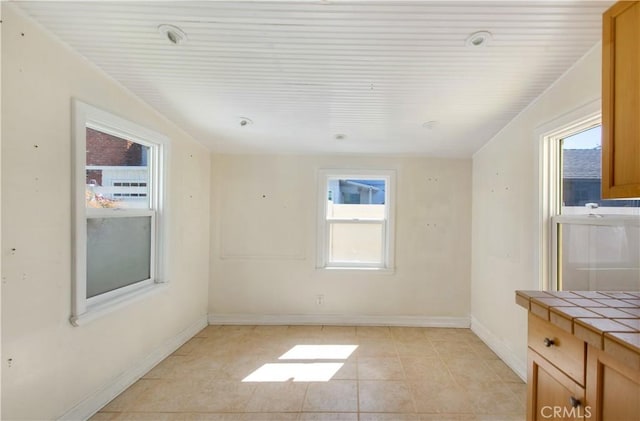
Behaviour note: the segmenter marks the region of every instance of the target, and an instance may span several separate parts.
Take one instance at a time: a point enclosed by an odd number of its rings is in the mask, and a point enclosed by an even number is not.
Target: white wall
[[[209,230],[209,194],[210,154],[187,135],[120,86],[3,2],[2,45],[2,316],[2,419],[51,419],[60,416],[85,398],[90,396],[188,327],[205,317],[207,309]],[[69,321],[71,305],[70,185],[71,103],[72,96],[167,135],[172,140],[170,166],[169,288],[81,327],[72,327]]]
[[[421,158],[371,158],[328,156],[252,156],[212,155],[212,210],[214,217],[212,231],[211,276],[209,294],[209,309],[212,321],[235,322],[241,321],[365,323],[466,324],[469,316],[471,161]],[[316,270],[316,248],[317,170],[335,168],[397,170],[395,274],[381,274],[368,271]],[[315,304],[318,293],[324,295],[324,305]]]
[[[539,289],[538,268],[540,264],[538,256],[539,237],[537,222],[539,215],[537,199],[539,186],[538,173],[536,168],[539,140],[534,133],[537,128],[600,97],[601,50],[596,46],[540,97],[474,155],[473,162],[472,270],[471,303],[472,327],[479,333],[521,374],[525,373],[526,355],[526,312],[515,304],[515,289]]]

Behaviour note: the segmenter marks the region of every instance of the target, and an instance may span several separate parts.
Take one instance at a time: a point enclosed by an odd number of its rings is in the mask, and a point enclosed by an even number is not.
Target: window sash
[[[553,280],[555,275],[556,253],[553,249],[556,242],[556,226],[552,223],[552,219],[561,209],[559,186],[557,179],[559,168],[559,140],[576,132],[587,129],[601,123],[601,112],[602,106],[599,98],[562,115],[535,128],[534,134],[536,154],[535,177],[538,181],[538,188],[535,201],[538,212],[536,224],[538,234],[535,239],[537,246],[534,252],[534,258],[541,263],[534,268],[534,282],[530,287],[551,290],[556,289]]]
[[[385,256],[387,256],[387,249],[388,245],[387,236],[387,220],[371,219],[327,219],[325,231],[325,237],[326,265],[330,267],[345,267],[386,268]],[[347,225],[345,224],[368,225],[379,225],[381,229],[380,246],[381,249],[380,262],[332,260],[330,251],[331,233],[332,225]]]
[[[123,218],[140,217],[151,217],[150,247],[149,278],[142,280],[133,283],[86,299],[87,306],[91,307],[110,300],[122,295],[125,295],[144,286],[150,285],[156,282],[157,253],[154,251],[157,249],[156,240],[157,235],[156,216],[156,212],[151,210],[138,210],[94,209],[100,212],[91,212],[91,216],[87,215],[86,222],[90,219]],[[87,281],[85,274],[84,291],[84,295],[86,298]]]
[[[326,220],[327,222],[346,223],[356,222],[371,223],[375,223],[384,222],[388,219],[384,218],[347,218],[331,217],[327,217]]]
[[[614,214],[600,214],[600,213],[572,215],[562,214],[559,213],[551,217],[551,227],[550,286],[551,290],[560,290],[562,281],[560,272],[562,271],[560,253],[561,255],[561,225],[603,226],[617,227],[622,226],[640,226],[640,218],[636,215]],[[601,211],[605,208],[597,208]]]
[[[556,215],[552,217],[552,223],[556,225],[563,224],[597,225],[604,226],[619,226],[623,225],[640,226],[640,217],[633,215],[607,214],[594,214],[590,215]]]
[[[563,270],[562,261],[563,257],[562,244],[562,226],[603,227],[609,227],[613,228],[620,227],[640,227],[640,217],[631,215],[606,214],[601,216],[587,215],[557,215],[553,217],[551,223],[552,227],[551,244],[551,263],[550,286],[552,290],[561,290],[563,282],[562,279]],[[604,265],[612,263],[611,262],[599,260],[600,264]],[[597,264],[591,270],[597,270]],[[611,267],[606,267],[605,270],[611,270]]]
[[[323,169],[318,171],[318,183],[317,252],[317,269],[324,269],[342,268],[349,269],[393,269],[394,261],[394,239],[393,224],[395,200],[395,170],[327,170]],[[327,203],[329,181],[342,179],[352,179],[385,180],[384,218],[351,218],[329,217]],[[330,235],[330,227],[331,223],[338,223],[378,224],[382,226],[381,246],[382,252],[381,262],[370,263],[366,262],[347,262],[331,261],[329,249]]]
[[[73,268],[71,323],[76,326],[80,325],[82,320],[90,320],[121,305],[147,293],[152,285],[166,282],[165,276],[166,272],[164,255],[165,251],[164,247],[166,231],[165,188],[165,180],[167,176],[167,156],[169,144],[168,138],[151,130],[79,101],[73,99],[73,164],[72,168],[74,205],[72,214],[73,222]],[[137,216],[151,216],[150,278],[89,298],[86,297],[87,287],[87,221],[92,218],[123,218]],[[86,181],[86,133],[88,127],[92,129],[141,144],[149,148],[148,164],[148,198],[149,208],[135,209],[119,208],[87,208],[85,199]]]

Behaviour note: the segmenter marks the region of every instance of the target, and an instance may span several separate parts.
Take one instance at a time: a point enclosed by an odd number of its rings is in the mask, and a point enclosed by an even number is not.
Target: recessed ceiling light
[[[187,36],[185,32],[180,28],[176,26],[168,24],[162,24],[158,26],[158,30],[171,44],[177,45],[187,41]]]
[[[336,140],[344,140],[347,136],[344,134],[337,134],[334,136]]]
[[[249,125],[253,124],[253,122],[251,119],[244,117],[239,117],[239,123],[241,127],[245,127]]]
[[[472,33],[466,40],[464,44],[468,47],[474,48],[483,47],[487,45],[492,39],[492,34],[487,31],[480,31]]]

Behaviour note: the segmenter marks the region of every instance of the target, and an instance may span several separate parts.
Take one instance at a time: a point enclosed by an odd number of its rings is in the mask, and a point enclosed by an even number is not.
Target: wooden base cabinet
[[[516,291],[516,303],[528,310],[528,326],[527,421],[555,420],[640,421],[640,292],[558,291]]]
[[[592,415],[591,420],[598,421],[627,421],[640,419],[640,370],[623,363],[618,359],[609,354],[590,346],[587,352],[587,399],[591,408]]]
[[[589,409],[584,388],[570,378],[533,350],[528,349],[528,386],[527,421],[537,421],[558,419],[569,420],[580,420],[589,419]]]
[[[604,350],[588,344],[583,340],[543,319],[529,313],[528,328],[528,380],[527,421],[560,420],[618,421],[640,421],[640,354],[634,349],[615,337],[604,336],[603,340]]]

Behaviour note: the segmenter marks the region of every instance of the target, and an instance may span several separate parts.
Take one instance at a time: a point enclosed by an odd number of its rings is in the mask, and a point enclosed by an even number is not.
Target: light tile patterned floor
[[[468,329],[310,326],[209,326],[92,417],[93,421],[118,420],[295,421],[376,421],[523,420],[525,416],[526,385]],[[281,359],[287,351],[307,351],[302,355]],[[313,347],[295,347],[299,345],[317,345]],[[251,375],[250,379],[262,381],[242,381]]]

